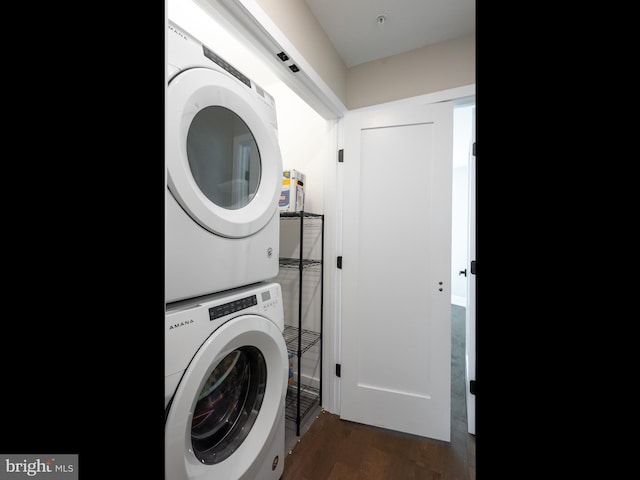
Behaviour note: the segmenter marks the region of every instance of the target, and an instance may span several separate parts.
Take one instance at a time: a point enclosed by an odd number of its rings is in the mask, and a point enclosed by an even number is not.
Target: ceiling
[[[421,47],[475,34],[475,0],[304,0],[311,10],[348,68],[367,62],[416,49]],[[382,14],[385,18],[379,19]]]

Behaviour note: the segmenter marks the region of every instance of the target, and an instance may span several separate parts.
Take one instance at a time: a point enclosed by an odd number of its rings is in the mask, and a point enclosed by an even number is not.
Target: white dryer
[[[277,124],[274,98],[230,64],[170,20],[167,37],[168,57],[168,84],[166,104],[165,160],[166,164],[165,261],[165,301],[169,303],[267,280],[276,276],[279,270],[279,198],[281,190],[282,160],[277,131]]]
[[[280,284],[264,282],[231,291],[204,296],[197,302],[191,300],[174,303],[166,314],[165,339],[165,479],[170,480],[278,480],[284,471],[285,427],[285,403],[288,374],[288,355],[283,335],[284,321]]]

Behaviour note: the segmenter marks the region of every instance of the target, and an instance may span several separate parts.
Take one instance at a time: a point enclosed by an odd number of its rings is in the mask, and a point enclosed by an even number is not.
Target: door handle
[[[464,275],[466,278],[467,274],[467,269],[465,268],[464,270],[460,271],[459,270],[459,275]]]

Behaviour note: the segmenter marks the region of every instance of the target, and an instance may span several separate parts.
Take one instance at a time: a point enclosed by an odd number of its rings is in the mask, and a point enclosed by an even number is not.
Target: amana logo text
[[[194,319],[190,319],[186,321],[182,321],[178,323],[173,324],[169,326],[169,330],[170,330],[188,325],[189,324],[194,323]]]

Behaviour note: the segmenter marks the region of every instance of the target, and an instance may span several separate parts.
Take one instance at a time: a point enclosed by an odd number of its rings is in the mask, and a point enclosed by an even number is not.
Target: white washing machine
[[[165,144],[166,155],[165,270],[165,301],[169,303],[267,280],[279,274],[279,214],[278,203],[281,190],[282,161],[278,138],[274,98],[230,64],[170,20],[167,40],[168,54],[168,85],[166,101]]]
[[[288,355],[283,335],[284,321],[280,284],[264,282],[231,291],[204,296],[196,302],[192,300],[174,303],[166,313],[165,344],[165,479],[172,480],[224,479],[229,480],[277,480],[283,474],[285,459],[285,403],[288,374]]]

